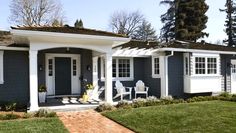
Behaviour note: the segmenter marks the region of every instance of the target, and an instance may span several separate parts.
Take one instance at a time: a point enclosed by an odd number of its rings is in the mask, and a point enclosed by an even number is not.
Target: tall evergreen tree
[[[230,46],[235,46],[236,44],[236,7],[234,2],[232,1],[234,0],[226,0],[226,4],[225,5],[226,9],[220,9],[221,12],[226,12],[227,16],[226,15],[225,27],[226,27],[225,31],[228,37],[228,38],[224,40],[224,44],[225,42],[228,46],[232,47]]]
[[[208,18],[205,14],[208,10],[208,6],[205,2],[205,0],[164,0],[159,4],[168,4],[169,8],[166,13],[161,16],[161,20],[164,24],[164,25],[161,30],[161,36],[162,40],[168,41],[172,39],[182,40],[197,41],[197,39],[201,38],[205,36],[208,36],[208,34],[202,31],[206,28],[206,25]]]
[[[163,27],[161,29],[160,37],[161,41],[163,41],[167,42],[174,39],[175,37],[175,9],[176,11],[175,5],[175,1],[173,0],[164,0],[160,2],[160,5],[167,5],[169,8],[166,13],[165,12],[162,16],[161,14],[161,22],[164,23]]]
[[[138,26],[138,28],[137,29],[131,37],[134,39],[149,41],[150,40],[157,40],[157,37],[155,29],[152,27],[151,23],[147,22],[149,21],[143,20],[142,24]]]
[[[83,25],[83,23],[81,19],[79,20],[77,19],[74,25],[75,28],[84,28]]]
[[[176,11],[175,30],[175,38],[179,40],[185,40],[194,41],[198,41],[196,40],[205,36],[208,36],[208,33],[202,31],[206,28],[206,24],[208,20],[208,18],[205,14],[207,11],[209,7],[208,6],[205,2],[205,0],[178,0],[178,2],[176,4]]]

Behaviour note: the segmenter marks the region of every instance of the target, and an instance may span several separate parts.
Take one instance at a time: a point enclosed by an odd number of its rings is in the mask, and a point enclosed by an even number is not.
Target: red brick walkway
[[[72,133],[134,133],[128,129],[124,127],[105,117],[93,110],[86,110],[88,111],[72,112],[58,112],[57,114],[62,122],[63,122],[66,128]]]

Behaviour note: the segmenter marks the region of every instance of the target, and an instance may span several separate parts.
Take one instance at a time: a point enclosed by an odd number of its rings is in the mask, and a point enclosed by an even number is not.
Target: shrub
[[[20,116],[16,114],[10,113],[8,114],[0,115],[0,120],[11,120],[20,118]]]
[[[127,102],[129,101],[123,100],[117,103],[119,104],[116,105],[116,109],[117,108],[129,109],[133,107],[132,106],[130,103]]]
[[[132,105],[132,107],[136,108],[141,107],[147,106],[146,105],[146,99],[140,98],[136,98],[138,99],[134,99]]]
[[[8,111],[15,111],[16,109],[17,103],[13,102],[11,103],[9,103],[5,105],[5,110]]]
[[[102,104],[100,104],[95,110],[99,112],[107,111],[111,111],[117,109],[115,107],[110,104],[106,103]]]
[[[24,113],[24,116],[23,114],[22,118],[27,119],[33,117],[33,114],[29,113]]]
[[[231,97],[232,95],[227,92],[224,92],[222,93],[218,96],[225,97]]]
[[[40,109],[33,115],[36,117],[56,117],[56,113],[48,109]]]

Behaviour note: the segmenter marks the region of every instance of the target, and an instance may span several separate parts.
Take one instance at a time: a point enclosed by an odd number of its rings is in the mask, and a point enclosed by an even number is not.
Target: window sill
[[[161,76],[159,75],[152,75],[152,78],[161,78]]]
[[[188,77],[221,77],[221,75],[217,74],[213,75],[207,74],[204,75],[202,74],[200,75],[191,75]]]
[[[135,79],[133,78],[112,78],[112,81],[118,81],[116,80],[123,81],[133,81]],[[103,76],[101,79],[102,82],[105,82],[105,78]]]

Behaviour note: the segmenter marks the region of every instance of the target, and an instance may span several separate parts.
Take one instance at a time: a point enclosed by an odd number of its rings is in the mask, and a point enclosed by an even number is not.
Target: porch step
[[[98,106],[98,104],[96,105],[69,105],[55,106],[44,107],[40,107],[40,109],[47,109],[57,112],[62,112],[77,111],[81,111],[85,110],[94,109]]]

